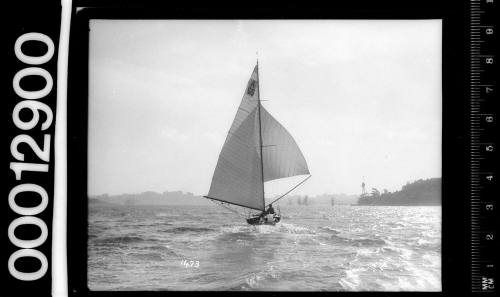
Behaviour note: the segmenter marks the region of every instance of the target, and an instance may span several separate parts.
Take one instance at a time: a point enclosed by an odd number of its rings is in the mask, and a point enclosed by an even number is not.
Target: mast
[[[261,113],[261,104],[260,95],[261,91],[260,86],[259,72],[258,59],[257,60],[257,69],[258,99],[258,111],[259,131],[259,142],[260,152],[261,172],[261,178],[263,191],[262,193],[262,197],[264,208],[265,211],[265,201],[264,180],[264,168],[263,163],[262,142],[262,134]]]
[[[265,182],[282,178],[306,174],[310,174],[306,161],[296,142],[290,134],[265,108],[261,102],[258,62],[258,58],[239,107],[220,153],[218,161],[214,171],[209,191],[205,198],[261,211],[265,210],[266,205],[265,196]],[[255,175],[260,171],[256,167],[260,163],[261,169],[261,178]],[[283,197],[304,182],[304,180],[278,199]],[[270,146],[270,152],[263,149]],[[258,149],[255,144],[256,140],[258,144]],[[259,125],[258,130],[254,125]]]

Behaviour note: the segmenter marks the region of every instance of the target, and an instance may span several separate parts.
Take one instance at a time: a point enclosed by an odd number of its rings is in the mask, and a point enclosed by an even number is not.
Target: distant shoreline
[[[312,207],[321,207],[326,210],[328,209],[332,209],[336,207],[394,207],[440,207],[443,205],[371,205],[349,204],[340,204],[333,206],[329,208],[324,208],[325,205],[319,204],[313,204],[308,206],[290,205],[283,205],[280,207],[305,207],[303,208]],[[102,204],[106,205],[123,206],[128,206],[151,207],[159,207],[157,206],[166,207],[168,206],[173,207],[206,207],[206,205],[196,204],[198,205],[182,204],[138,204],[130,205],[122,203],[116,203],[103,201],[96,199],[90,199],[89,204],[99,205]],[[209,204],[215,206],[215,204]]]
[[[383,190],[381,194],[377,189],[373,188],[370,194],[361,195],[335,194],[325,194],[313,196],[301,195],[290,195],[281,200],[279,204],[283,206],[308,206],[321,205],[327,207],[338,205],[382,206],[441,206],[441,178],[431,178],[424,180],[420,179],[411,183],[407,183],[400,191],[390,192]],[[124,205],[201,205],[199,206],[213,205],[213,203],[207,199],[189,192],[175,191],[166,191],[162,193],[147,191],[143,193],[111,195],[105,194],[93,196],[89,196],[89,203],[108,203]]]
[[[149,191],[144,193],[130,194],[108,195],[108,194],[89,196],[89,202],[94,203],[107,203],[133,205],[213,205],[213,203],[207,199],[188,192],[176,191],[170,192],[168,191],[161,193]],[[335,194],[321,194],[323,195],[312,196],[312,197],[305,195],[290,195],[281,200],[279,205],[299,205],[303,206],[314,205],[320,205],[331,206],[332,204],[339,205],[348,205],[356,203],[359,195]]]
[[[431,178],[426,180],[421,179],[405,185],[401,190],[393,192],[384,191],[381,193],[376,188],[372,188],[371,193],[359,196],[357,205],[372,206],[441,206],[441,178]]]

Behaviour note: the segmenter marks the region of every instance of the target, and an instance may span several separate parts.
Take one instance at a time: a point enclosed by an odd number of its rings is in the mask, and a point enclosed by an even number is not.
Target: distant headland
[[[371,193],[365,193],[360,196],[359,197],[357,205],[372,205],[395,206],[406,206],[404,205],[412,206],[441,205],[441,178],[431,178],[429,179],[421,179],[404,185],[400,191],[390,192],[384,189],[381,193],[377,188],[372,188]]]

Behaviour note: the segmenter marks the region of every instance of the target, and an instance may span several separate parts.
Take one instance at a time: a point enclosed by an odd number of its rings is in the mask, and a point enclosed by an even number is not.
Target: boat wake
[[[299,226],[294,224],[286,223],[281,223],[279,227],[280,232],[282,232],[292,234],[316,234],[316,232],[314,229],[304,226]]]
[[[275,225],[256,225],[252,226],[248,225],[242,226],[224,226],[220,228],[220,233],[247,233],[264,234],[277,233],[300,234],[316,234],[316,231],[314,229],[304,226],[300,226],[288,223],[278,223]]]

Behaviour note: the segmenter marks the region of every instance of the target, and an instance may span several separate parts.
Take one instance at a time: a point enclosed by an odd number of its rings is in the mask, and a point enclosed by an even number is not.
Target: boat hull
[[[281,218],[279,215],[277,215],[273,217],[273,221],[267,221],[263,219],[261,221],[261,218],[257,216],[258,217],[254,217],[247,219],[247,223],[251,225],[274,225],[279,222],[280,222]]]

